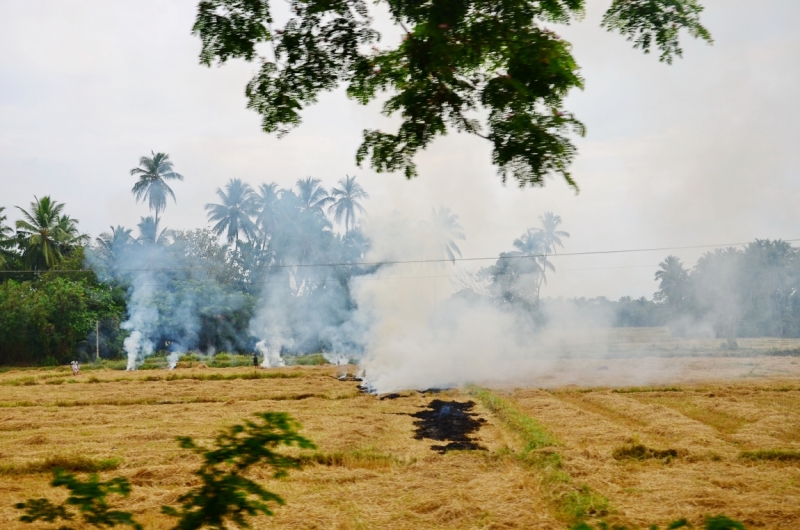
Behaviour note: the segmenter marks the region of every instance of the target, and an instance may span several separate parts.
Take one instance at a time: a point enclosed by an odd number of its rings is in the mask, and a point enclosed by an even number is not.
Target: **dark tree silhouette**
[[[340,188],[334,187],[331,192],[334,201],[329,207],[329,213],[333,214],[334,222],[339,223],[344,219],[345,231],[346,234],[355,226],[357,213],[364,214],[366,211],[358,200],[370,197],[360,184],[356,183],[354,177],[347,176],[344,180],[339,181]]]
[[[229,244],[233,242],[238,249],[240,232],[249,240],[256,239],[258,228],[251,218],[256,214],[256,197],[251,187],[238,179],[231,179],[225,187],[225,191],[219,188],[215,191],[221,200],[221,204],[210,203],[205,205],[209,221],[217,223],[211,229],[218,235],[226,234],[226,239]]]
[[[493,146],[492,158],[504,180],[511,176],[522,186],[541,186],[548,174],[560,175],[577,189],[568,168],[577,152],[571,135],[584,135],[584,125],[563,107],[570,90],[584,87],[570,44],[547,27],[552,23],[569,24],[583,17],[585,0],[377,0],[403,35],[399,44],[379,47],[367,0],[288,0],[290,16],[283,28],[274,28],[270,0],[201,0],[193,30],[203,42],[199,60],[205,65],[237,58],[260,62],[260,68],[245,88],[249,107],[261,115],[263,131],[283,135],[301,122],[300,110],[318,100],[319,94],[345,84],[347,96],[365,105],[388,92],[383,114],[399,114],[402,121],[396,133],[367,129],[356,156],[359,165],[369,159],[376,172],[403,171],[407,179],[417,175],[414,156],[438,137],[454,129],[484,138]],[[682,54],[678,35],[683,28],[696,38],[712,41],[699,19],[702,8],[696,0],[614,0],[601,23],[606,30],[620,32],[646,53],[656,48],[666,64]],[[268,55],[259,56],[257,45],[270,42]]]
[[[169,159],[169,155],[164,153],[151,153],[151,157],[144,156],[140,158],[139,167],[130,170],[130,175],[139,177],[138,182],[133,186],[132,191],[137,200],[147,200],[150,210],[154,211],[156,223],[158,222],[159,214],[166,209],[167,197],[171,197],[176,201],[175,194],[166,181],[171,180],[183,180],[184,176],[174,171],[173,164]]]

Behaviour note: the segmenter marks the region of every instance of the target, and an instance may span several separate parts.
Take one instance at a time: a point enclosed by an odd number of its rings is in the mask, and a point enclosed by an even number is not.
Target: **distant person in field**
[[[73,373],[73,375],[76,376],[80,373],[79,363],[77,361],[73,361],[71,362],[71,366]]]
[[[256,369],[259,366],[258,357],[257,353],[254,352],[253,357],[253,365]]]

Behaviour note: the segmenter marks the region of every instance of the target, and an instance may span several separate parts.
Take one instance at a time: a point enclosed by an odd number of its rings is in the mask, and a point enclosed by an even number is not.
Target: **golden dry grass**
[[[563,499],[583,487],[609,500],[611,522],[642,526],[687,517],[696,524],[705,515],[722,513],[745,522],[749,528],[800,528],[800,461],[792,455],[800,454],[800,380],[793,375],[780,378],[791,358],[766,358],[761,377],[732,376],[726,381],[689,372],[668,388],[500,388],[492,390],[517,411],[534,418],[553,438],[565,478],[554,487],[554,474],[522,457],[524,440],[508,417],[488,409],[465,390],[444,392],[446,399],[478,401],[474,411],[487,420],[476,436],[486,451],[438,454],[430,449],[431,440],[415,440],[412,414],[441,394],[405,393],[393,400],[358,393],[357,383],[337,381],[332,367],[297,367],[278,370],[283,378],[230,378],[253,372],[242,368],[193,368],[142,372],[94,371],[74,378],[58,370],[12,370],[0,375],[0,528],[25,528],[12,504],[33,497],[63,498],[63,493],[49,488],[49,468],[73,463],[78,471],[100,469],[103,477],[126,476],[135,487],[125,506],[148,528],[167,529],[172,521],[160,514],[160,505],[173,503],[195,480],[191,473],[198,463],[197,457],[177,447],[175,436],[182,435],[208,442],[216,431],[261,411],[286,411],[303,424],[302,433],[316,443],[319,450],[306,456],[307,466],[284,479],[272,480],[263,469],[253,475],[287,500],[274,516],[253,519],[254,528],[327,529],[513,528],[528,529],[565,529],[570,521]],[[644,446],[643,458],[627,458],[619,448]],[[708,360],[681,360],[707,373]],[[721,361],[722,373],[730,373],[725,362],[755,363],[754,358]],[[676,458],[652,458],[661,454],[675,449]]]
[[[84,456],[99,459],[121,459],[118,469],[102,473],[102,477],[127,476],[135,489],[126,505],[147,528],[167,528],[171,521],[158,513],[162,504],[171,503],[195,481],[191,473],[199,460],[176,445],[175,436],[188,435],[207,442],[217,430],[261,411],[286,411],[302,423],[303,431],[319,448],[305,468],[277,481],[263,475],[268,488],[283,496],[288,505],[276,509],[276,517],[254,519],[254,528],[397,528],[562,528],[541,495],[537,478],[512,461],[492,457],[487,452],[438,454],[430,450],[431,441],[413,439],[413,418],[409,417],[433,398],[412,391],[397,399],[383,400],[357,392],[356,383],[337,381],[332,368],[305,367],[285,369],[302,377],[272,379],[199,380],[190,378],[167,381],[163,372],[125,374],[109,371],[66,378],[64,385],[49,385],[53,371],[11,371],[0,376],[0,474],[0,528],[24,528],[12,503],[45,495],[57,500],[59,492],[48,487],[50,475],[43,470],[48,459]],[[490,419],[479,432],[479,443],[496,453],[508,444],[509,435]],[[176,370],[177,375],[244,372],[234,368]],[[33,376],[35,384],[17,385],[14,380]],[[452,399],[465,400],[469,398],[455,391]],[[88,382],[94,376],[100,383]]]

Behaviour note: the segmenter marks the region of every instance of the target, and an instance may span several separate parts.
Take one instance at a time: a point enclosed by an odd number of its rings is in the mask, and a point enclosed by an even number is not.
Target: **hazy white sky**
[[[563,252],[731,243],[761,238],[800,238],[797,206],[800,201],[800,101],[800,35],[795,26],[800,17],[800,3],[793,0],[705,0],[704,20],[717,42],[712,46],[685,40],[685,57],[669,67],[635,50],[622,37],[601,31],[598,21],[610,0],[590,0],[586,21],[561,31],[571,42],[586,79],[586,91],[573,93],[567,105],[589,128],[572,171],[582,190],[578,195],[554,177],[544,189],[518,189],[513,183],[503,186],[490,163],[490,146],[483,140],[456,134],[440,139],[417,159],[421,177],[408,183],[400,174],[378,174],[356,167],[354,157],[364,127],[392,127],[392,121],[346,99],[341,92],[323,95],[319,104],[305,111],[303,125],[281,141],[260,131],[258,116],[245,109],[244,87],[256,66],[238,62],[211,69],[198,65],[199,40],[190,34],[197,0],[49,0],[0,0],[0,207],[27,206],[34,196],[51,195],[93,236],[117,223],[132,227],[148,211],[129,194],[134,181],[128,172],[150,149],[168,152],[186,181],[174,186],[179,202],[168,206],[164,219],[168,227],[182,229],[206,225],[203,205],[214,200],[214,190],[233,177],[255,184],[274,181],[287,188],[300,178],[313,175],[329,184],[354,173],[373,196],[366,207],[372,212],[400,211],[412,216],[426,216],[433,206],[446,205],[460,215],[468,238],[461,246],[465,257],[490,256],[511,248],[511,242],[548,210],[561,215],[571,235]],[[652,274],[667,252],[557,258],[546,296],[651,295],[656,288]],[[692,264],[701,251],[674,252]]]

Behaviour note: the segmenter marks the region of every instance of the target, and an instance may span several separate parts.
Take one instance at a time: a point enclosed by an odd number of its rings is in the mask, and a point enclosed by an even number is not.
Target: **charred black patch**
[[[445,401],[435,399],[429,405],[427,409],[410,415],[418,420],[414,422],[416,429],[415,440],[430,439],[443,442],[450,442],[445,445],[432,445],[431,449],[440,453],[452,450],[473,450],[484,449],[469,436],[479,430],[485,419],[477,417],[477,414],[470,412],[476,403],[471,401],[467,402]]]

